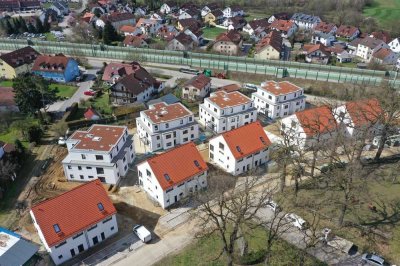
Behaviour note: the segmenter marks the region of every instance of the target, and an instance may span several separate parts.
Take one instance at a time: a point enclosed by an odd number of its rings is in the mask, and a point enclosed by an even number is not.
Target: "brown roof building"
[[[36,50],[29,46],[23,48],[13,51],[9,53],[5,53],[0,56],[0,63],[2,64],[2,68],[0,68],[0,76],[7,79],[14,79],[17,75],[25,73],[31,71],[33,64],[36,59],[40,54]]]

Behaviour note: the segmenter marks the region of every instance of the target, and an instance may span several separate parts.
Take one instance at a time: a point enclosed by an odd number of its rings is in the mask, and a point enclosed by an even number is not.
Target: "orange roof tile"
[[[303,110],[304,111],[296,112],[295,114],[297,117],[307,136],[311,137],[318,134],[322,134],[332,132],[336,130],[337,126],[336,121],[332,113],[331,109],[326,106],[321,106],[315,108]]]
[[[389,48],[381,48],[373,54],[373,57],[383,60],[384,60],[393,53],[391,49]]]
[[[251,99],[241,93],[236,91],[228,93],[224,91],[219,91],[212,93],[208,99],[219,107],[222,108],[230,107],[238,105],[245,104],[251,102]]]
[[[159,103],[157,103],[150,106],[151,107],[147,110],[143,111],[146,116],[154,123],[159,123],[166,122],[185,117],[193,115],[183,104],[179,103],[171,104],[169,105],[163,102]]]
[[[236,84],[228,84],[230,85],[226,85],[218,88],[217,91],[221,91],[221,90],[229,93],[230,92],[239,91],[241,87],[240,85]]]
[[[135,32],[136,28],[135,26],[129,25],[124,25],[120,27],[120,31],[123,32],[131,33]]]
[[[179,184],[209,169],[208,166],[197,149],[194,143],[191,142],[184,145],[179,146],[159,155],[157,155],[147,160],[154,174],[163,190],[166,190],[171,187]]]
[[[378,119],[383,115],[383,111],[379,102],[377,99],[366,99],[361,101],[350,102],[346,103],[346,108],[353,122],[356,127],[368,125],[376,123]]]
[[[235,158],[238,159],[242,158],[266,148],[270,146],[271,142],[265,132],[263,128],[259,122],[256,122],[249,124],[227,132],[223,133],[222,136],[225,140],[230,150]]]
[[[56,197],[44,201],[32,207],[31,209],[47,243],[51,247],[95,224],[116,213],[116,210],[106,192],[100,181],[97,178],[96,180],[86,183]],[[56,233],[54,226],[58,225],[60,232]],[[102,212],[98,206],[100,202],[104,209]]]
[[[77,140],[77,142],[73,149],[102,151],[105,152],[109,151],[117,144],[119,140],[124,134],[127,128],[123,126],[96,125],[92,125],[87,131],[76,131],[70,136],[68,140]]]
[[[271,24],[270,28],[275,29],[286,32],[290,30],[295,24],[293,21],[289,20],[283,20],[275,19]]]
[[[290,82],[286,81],[280,82],[271,81],[267,81],[262,84],[261,88],[266,91],[276,96],[290,94],[288,93],[292,93],[303,90],[299,87]]]

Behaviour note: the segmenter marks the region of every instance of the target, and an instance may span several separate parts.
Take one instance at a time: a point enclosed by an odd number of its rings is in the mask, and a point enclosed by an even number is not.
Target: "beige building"
[[[39,53],[31,47],[27,45],[27,47],[22,48],[9,53],[2,54],[0,57],[0,77],[6,79],[14,79],[17,75],[29,72],[31,71],[33,64]]]
[[[254,58],[258,59],[279,60],[281,57],[282,47],[283,47],[281,34],[277,31],[271,31],[267,36],[260,40],[260,41],[256,46],[255,51]]]
[[[209,94],[211,90],[211,79],[203,74],[199,74],[201,75],[195,76],[189,80],[185,83],[182,89],[182,98],[185,99],[193,101],[201,100]]]
[[[204,16],[204,22],[207,26],[207,24],[213,26],[221,24],[224,17],[223,16],[223,12],[219,9],[209,12],[207,15]]]
[[[223,33],[220,34],[216,39],[216,41],[213,46],[213,50],[216,52],[223,54],[230,55],[238,55],[241,49],[243,43],[243,39],[241,35],[238,31],[234,30],[230,30],[230,31]]]

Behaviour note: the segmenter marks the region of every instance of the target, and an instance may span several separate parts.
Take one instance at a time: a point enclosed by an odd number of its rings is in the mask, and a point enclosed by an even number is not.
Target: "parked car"
[[[368,265],[381,266],[387,266],[391,265],[387,262],[380,256],[370,253],[366,253],[362,255],[362,261]]]
[[[270,209],[274,212],[280,212],[282,210],[280,206],[275,202],[272,200],[268,199],[266,203],[265,204],[266,207]]]
[[[142,242],[145,243],[149,242],[152,239],[150,231],[149,231],[142,225],[135,225],[133,228],[133,232],[137,235]]]
[[[340,237],[333,234],[331,229],[325,227],[322,231],[322,235],[321,239],[325,244],[343,252],[350,255],[354,255],[358,252],[358,247],[352,242],[346,239]]]
[[[95,96],[96,92],[92,90],[88,90],[84,92],[84,95],[91,96]]]
[[[65,145],[66,143],[66,141],[64,137],[59,137],[58,142],[59,145]]]
[[[245,83],[247,84],[244,84],[244,88],[252,90],[257,90],[258,86],[257,88],[257,85],[249,83]]]
[[[292,223],[292,225],[300,230],[305,230],[309,227],[308,226],[307,222],[297,215],[293,213],[289,213],[284,216],[284,217],[286,220]]]

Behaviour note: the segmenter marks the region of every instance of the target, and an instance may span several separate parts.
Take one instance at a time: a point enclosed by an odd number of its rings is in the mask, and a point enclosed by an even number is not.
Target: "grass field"
[[[56,37],[52,33],[49,32],[44,34],[46,36],[46,40],[49,41],[57,41]]]
[[[3,87],[12,87],[13,85],[13,81],[9,80],[5,80],[5,81],[0,82],[0,86]]]
[[[396,21],[400,21],[400,0],[374,0],[373,4],[370,6],[365,8],[363,12],[364,16],[369,17],[373,17],[377,20],[380,25],[384,27],[388,27],[390,24],[395,22]]]
[[[78,88],[74,86],[65,85],[61,84],[51,84],[49,87],[52,89],[58,89],[57,96],[60,97],[70,97],[75,93]]]
[[[208,28],[204,28],[203,31],[203,35],[205,39],[214,39],[220,34],[224,32],[226,32],[226,30],[221,28],[215,27],[210,27]]]

